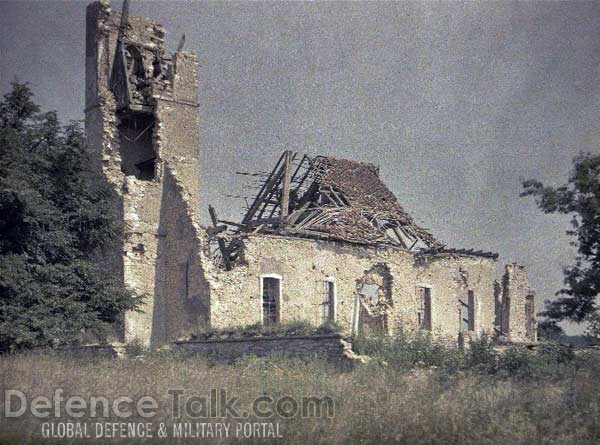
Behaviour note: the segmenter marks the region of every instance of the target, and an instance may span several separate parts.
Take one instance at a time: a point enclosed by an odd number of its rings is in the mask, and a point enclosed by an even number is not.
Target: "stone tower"
[[[502,291],[500,305],[500,317],[499,322],[502,333],[507,336],[510,341],[517,342],[532,342],[537,340],[535,305],[535,292],[530,288],[524,266],[514,263],[505,265],[505,272],[502,282]]]
[[[160,344],[210,322],[208,302],[193,290],[201,289],[205,283],[200,273],[201,249],[201,235],[199,224],[199,130],[197,95],[197,66],[195,54],[180,49],[169,55],[164,48],[164,28],[149,18],[129,17],[127,0],[121,14],[113,13],[107,0],[90,3],[87,9],[86,28],[86,97],[85,122],[88,145],[94,170],[113,186],[115,211],[124,232],[103,255],[107,272],[119,277],[125,285],[143,298],[142,312],[125,313],[117,336],[126,343],[136,340],[147,346]]]

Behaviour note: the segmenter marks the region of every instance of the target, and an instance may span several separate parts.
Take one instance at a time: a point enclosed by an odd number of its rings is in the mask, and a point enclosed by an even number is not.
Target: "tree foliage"
[[[600,155],[582,154],[574,159],[574,167],[566,185],[556,188],[544,186],[541,182],[534,180],[523,181],[524,192],[520,196],[534,196],[537,204],[545,213],[558,213],[571,215],[572,229],[566,232],[574,238],[573,244],[577,247],[578,253],[572,266],[565,268],[564,273],[565,287],[558,291],[559,298],[553,301],[547,301],[545,311],[540,314],[556,321],[567,320],[577,322],[590,321],[596,316],[598,309],[595,299],[600,292]]]
[[[557,320],[547,320],[549,319],[538,322],[537,327],[537,335],[539,340],[558,341],[565,333],[561,326],[557,324]]]
[[[0,351],[72,343],[85,331],[102,335],[108,332],[108,326],[116,321],[123,310],[136,308],[137,299],[110,277],[105,276],[94,256],[105,242],[119,233],[110,205],[111,189],[85,172],[87,161],[83,132],[77,122],[61,127],[55,112],[41,113],[27,84],[13,82],[13,88],[0,103],[0,224]]]

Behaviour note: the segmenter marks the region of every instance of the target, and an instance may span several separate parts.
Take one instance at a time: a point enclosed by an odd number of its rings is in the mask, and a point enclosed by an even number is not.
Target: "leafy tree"
[[[586,331],[586,334],[591,337],[595,337],[600,339],[600,312],[596,311],[596,312],[588,317],[588,323],[589,321],[588,327]]]
[[[575,322],[592,321],[597,317],[598,309],[596,298],[600,291],[600,155],[584,154],[574,158],[574,167],[566,185],[556,188],[548,187],[535,180],[523,181],[524,190],[520,196],[534,196],[537,204],[545,213],[559,213],[571,215],[572,230],[566,232],[575,238],[572,244],[576,246],[578,251],[574,264],[564,270],[564,279],[565,287],[556,293],[561,296],[553,301],[546,301],[546,309],[541,313],[551,321],[571,320]]]
[[[557,340],[565,334],[561,326],[559,326],[555,320],[542,320],[537,325],[537,333],[538,339],[545,340]]]
[[[118,226],[112,217],[110,188],[86,172],[87,161],[83,132],[77,122],[61,128],[55,112],[41,113],[27,84],[13,82],[12,89],[0,103],[0,232],[0,352],[40,346],[52,346],[74,342],[84,331],[105,335],[123,310],[136,308],[138,299],[105,274],[93,257],[105,242],[118,235]]]

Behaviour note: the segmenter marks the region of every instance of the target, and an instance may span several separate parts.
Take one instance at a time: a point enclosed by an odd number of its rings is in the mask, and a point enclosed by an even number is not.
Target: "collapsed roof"
[[[379,168],[371,164],[323,156],[311,157],[287,151],[282,155],[272,172],[265,176],[259,192],[248,209],[238,229],[243,232],[258,232],[330,239],[362,244],[381,244],[394,245],[409,249],[442,248],[443,244],[436,240],[430,232],[416,224],[412,218],[400,205],[394,195],[379,178]]]
[[[419,226],[402,207],[395,196],[380,179],[378,167],[371,164],[325,156],[312,157],[285,150],[270,173],[237,173],[263,178],[259,183],[259,193],[252,199],[240,224],[217,219],[214,208],[209,206],[213,227],[210,231],[217,236],[219,264],[229,271],[237,258],[239,243],[235,236],[226,244],[224,232],[231,226],[237,227],[233,233],[263,233],[341,241],[366,245],[396,246],[401,248],[426,254],[446,253],[472,255],[496,259],[498,254],[470,249],[448,249],[426,229]]]

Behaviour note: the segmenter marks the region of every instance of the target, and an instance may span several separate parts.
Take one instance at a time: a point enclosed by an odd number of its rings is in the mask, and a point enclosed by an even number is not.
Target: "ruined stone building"
[[[311,157],[288,151],[284,152],[240,222],[220,221],[211,207],[213,227],[200,226],[200,144],[196,56],[179,48],[173,55],[165,51],[163,40],[165,31],[155,20],[129,16],[126,1],[121,15],[112,11],[106,0],[88,5],[86,47],[86,131],[94,169],[113,186],[116,196],[114,206],[124,232],[102,256],[107,272],[116,276],[143,298],[142,312],[126,312],[118,333],[126,343],[136,339],[147,345],[158,345],[211,328],[305,321],[316,326],[334,320],[345,334],[392,333],[402,330],[424,330],[452,339],[484,333],[505,336],[514,342],[535,340],[534,296],[522,265],[509,264],[501,281],[494,278],[496,254],[462,249],[448,249],[428,231],[418,226],[383,183],[375,165],[323,156]]]

